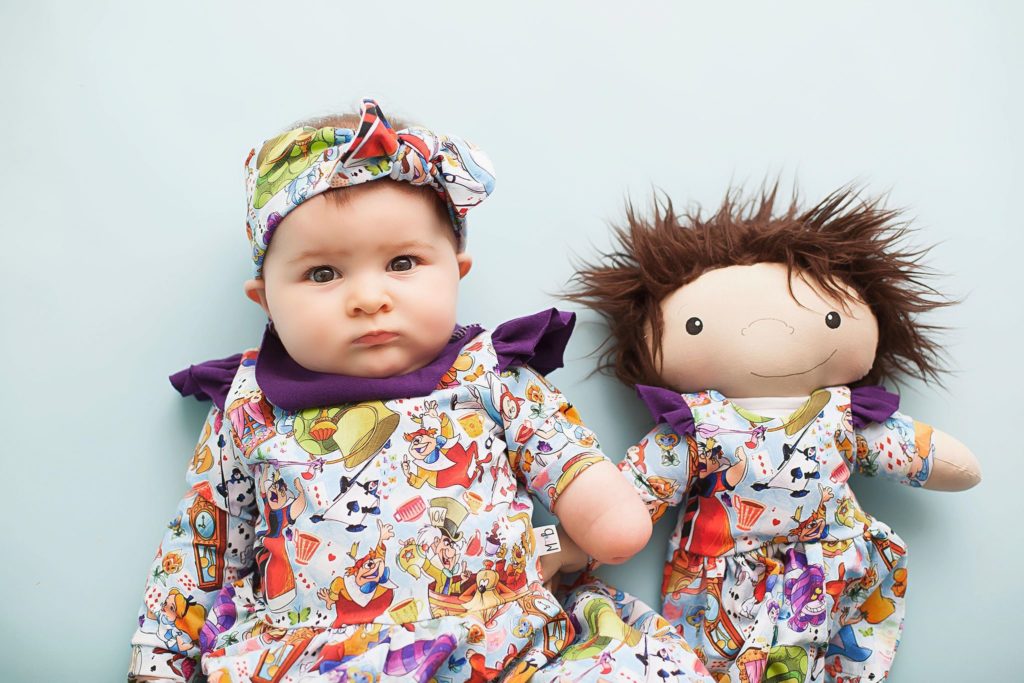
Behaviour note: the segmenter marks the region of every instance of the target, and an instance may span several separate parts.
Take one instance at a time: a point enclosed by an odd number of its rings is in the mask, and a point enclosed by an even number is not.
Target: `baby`
[[[642,610],[623,610],[625,597],[596,583],[575,591],[564,610],[544,586],[538,559],[543,553],[531,523],[531,493],[560,519],[564,545],[600,562],[621,563],[645,545],[652,527],[643,503],[602,452],[568,401],[543,375],[560,366],[574,316],[553,310],[508,322],[491,330],[455,324],[458,286],[473,264],[465,248],[465,214],[492,193],[494,178],[487,158],[467,142],[419,128],[393,129],[374,100],[364,100],[361,114],[312,121],[271,139],[247,159],[247,228],[256,274],[243,288],[270,319],[259,349],[184,369],[170,379],[181,393],[213,402],[186,476],[190,486],[158,551],[134,638],[130,679],[188,681],[200,668],[212,683],[254,681],[439,680],[582,680],[595,675],[704,681],[703,668],[665,620]]]

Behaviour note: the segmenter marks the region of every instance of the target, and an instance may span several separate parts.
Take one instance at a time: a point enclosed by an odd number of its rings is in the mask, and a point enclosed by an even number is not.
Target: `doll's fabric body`
[[[732,681],[884,680],[887,676],[901,633],[907,575],[905,544],[889,527],[862,511],[847,483],[851,471],[891,478],[916,487],[926,481],[932,461],[931,430],[896,411],[896,397],[877,387],[853,390],[840,386],[816,391],[802,408],[788,417],[767,418],[744,410],[716,391],[681,395],[651,387],[637,388],[659,423],[619,466],[634,482],[657,518],[670,506],[682,505],[667,557],[663,587],[663,615],[672,621],[713,673]]]
[[[589,466],[605,459],[592,432],[582,425],[570,404],[540,373],[557,368],[572,325],[571,316],[553,311],[502,325],[491,334],[477,327],[459,328],[437,362],[408,378],[357,380],[301,372],[269,331],[261,349],[191,368],[172,379],[182,392],[214,400],[186,476],[191,489],[182,501],[157,554],[133,643],[132,674],[187,680],[199,666],[211,681],[383,681],[584,680],[596,672],[612,680],[639,680],[664,672],[669,680],[704,680],[703,667],[668,622],[619,593],[595,582],[579,589],[564,609],[542,585],[531,519],[533,493],[549,510],[563,489]]]

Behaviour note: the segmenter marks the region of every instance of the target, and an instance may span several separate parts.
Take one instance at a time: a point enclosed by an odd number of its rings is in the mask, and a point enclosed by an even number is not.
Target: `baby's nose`
[[[371,279],[353,283],[348,299],[347,306],[350,314],[354,315],[359,313],[372,315],[382,310],[387,310],[391,305],[391,300],[387,290],[382,284]]]

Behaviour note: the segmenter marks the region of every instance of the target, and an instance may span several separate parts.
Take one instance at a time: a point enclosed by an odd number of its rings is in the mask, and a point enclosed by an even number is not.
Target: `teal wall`
[[[363,94],[376,94],[390,111],[470,138],[490,153],[498,170],[498,192],[472,219],[470,247],[477,264],[462,288],[460,319],[490,325],[549,306],[571,273],[569,254],[588,256],[608,244],[606,221],[618,218],[627,192],[643,202],[655,184],[679,201],[714,205],[730,183],[753,185],[775,174],[813,199],[850,180],[859,180],[915,215],[947,292],[966,301],[932,318],[952,328],[944,339],[955,369],[945,390],[915,383],[905,390],[904,409],[967,442],[981,460],[986,480],[970,493],[944,495],[863,480],[855,484],[864,507],[896,529],[911,547],[907,621],[894,681],[1013,680],[1014,618],[1024,612],[1018,575],[1024,502],[1014,474],[1024,451],[1017,406],[1020,401],[1024,237],[1018,198],[1023,179],[1021,5],[1008,2],[503,3],[218,3],[6,2],[0,5],[0,201],[1,408],[7,425],[1,450],[7,516],[0,562],[0,679],[7,681],[120,681],[147,568],[178,495],[205,409],[174,394],[165,376],[189,363],[228,355],[259,341],[262,317],[240,288],[249,271],[243,228],[242,162],[250,146],[298,118],[354,106]],[[588,377],[601,327],[584,313],[565,368],[554,376],[616,459],[650,424],[631,394],[608,377]],[[662,524],[645,553],[604,575],[647,600],[656,600],[667,525]]]

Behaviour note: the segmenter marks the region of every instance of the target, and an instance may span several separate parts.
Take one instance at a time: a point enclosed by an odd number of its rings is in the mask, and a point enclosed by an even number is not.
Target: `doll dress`
[[[549,511],[564,488],[591,465],[605,460],[595,437],[561,393],[542,376],[560,365],[574,316],[553,310],[500,325],[492,334],[475,326],[458,328],[435,364],[394,380],[362,380],[301,370],[269,329],[260,348],[192,367],[172,377],[176,389],[213,402],[187,471],[189,488],[166,532],[153,564],[135,634],[129,678],[145,675],[183,682],[204,674],[211,683],[321,681],[458,681],[653,680],[708,681],[703,666],[666,620],[617,591],[595,583],[579,590],[564,608],[543,585],[531,519],[533,494]]]
[[[885,680],[902,630],[907,573],[905,544],[891,529],[862,510],[847,482],[851,471],[891,478],[914,487],[926,482],[933,456],[930,428],[898,412],[898,397],[878,387],[851,388],[840,386],[818,390],[791,416],[770,418],[746,411],[715,390],[681,395],[664,389],[640,386],[637,390],[659,424],[628,453],[620,468],[631,479],[657,519],[671,506],[682,507],[667,553],[662,590],[662,614],[671,621],[718,680],[745,683],[758,681]]]

